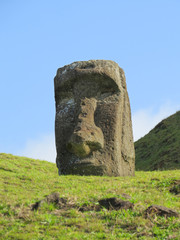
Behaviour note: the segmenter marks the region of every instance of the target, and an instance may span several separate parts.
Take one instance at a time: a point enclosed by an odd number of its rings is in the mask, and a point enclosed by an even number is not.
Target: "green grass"
[[[174,217],[168,218],[156,216],[149,218],[145,217],[144,212],[147,207],[153,204],[162,205],[180,212],[180,207],[179,196],[169,192],[175,181],[180,179],[180,170],[169,171],[137,172],[135,177],[108,177],[86,176],[58,176],[57,169],[55,164],[44,161],[35,160],[6,154],[0,154],[0,239],[29,240],[72,239],[111,239],[171,239],[180,239],[180,223],[179,219]],[[93,210],[81,212],[77,209],[85,205],[87,206],[98,205],[98,200],[108,197],[118,197],[126,201],[125,194],[132,196],[128,200],[135,204],[134,210],[129,210],[109,211],[105,209],[98,211]],[[77,207],[68,207],[59,209],[54,205],[45,203],[36,211],[31,211],[31,205],[37,201],[54,192],[59,192],[60,196],[66,198],[71,205]]]
[[[180,169],[180,110],[174,114],[160,122],[159,124],[146,135],[142,138],[135,142],[136,166],[136,170],[148,171],[157,170],[171,170]]]

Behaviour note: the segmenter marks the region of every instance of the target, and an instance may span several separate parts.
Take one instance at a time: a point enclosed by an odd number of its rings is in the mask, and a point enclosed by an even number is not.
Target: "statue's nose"
[[[96,109],[96,100],[93,98],[84,98],[81,102],[80,107],[80,111],[78,117],[78,121],[73,133],[67,145],[67,147],[68,151],[74,154],[79,157],[84,157],[88,156],[91,152],[103,148],[104,144],[104,139],[103,134],[101,129],[95,125],[94,120],[94,113]]]

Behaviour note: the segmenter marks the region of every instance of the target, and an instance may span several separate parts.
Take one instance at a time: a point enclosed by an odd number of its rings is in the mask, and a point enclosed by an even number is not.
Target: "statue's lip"
[[[81,160],[72,164],[71,165],[69,169],[69,171],[71,171],[74,173],[72,174],[88,175],[86,174],[91,175],[93,171],[93,175],[103,175],[103,170],[105,167],[104,165],[100,164],[94,164],[93,159],[92,161],[88,160],[89,161],[85,160],[81,159]]]

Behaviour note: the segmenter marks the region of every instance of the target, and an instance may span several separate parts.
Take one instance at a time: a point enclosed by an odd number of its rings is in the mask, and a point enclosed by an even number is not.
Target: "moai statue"
[[[126,86],[126,82],[124,72],[115,62],[103,60],[92,60],[86,61],[76,62],[58,69],[56,77],[54,79],[55,91],[56,109],[55,130],[57,155],[56,162],[59,170],[59,174],[96,175],[119,176],[134,176],[135,168],[135,157],[132,128],[130,105]]]

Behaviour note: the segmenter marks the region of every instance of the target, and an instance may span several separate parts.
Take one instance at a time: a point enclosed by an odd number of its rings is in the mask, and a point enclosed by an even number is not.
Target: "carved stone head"
[[[56,111],[55,130],[57,155],[56,162],[59,170],[59,174],[100,175],[121,176],[134,175],[135,165],[135,158],[133,138],[130,107],[126,84],[125,76],[123,71],[114,61],[96,60],[76,62],[58,69],[57,74],[54,80],[55,88]]]

